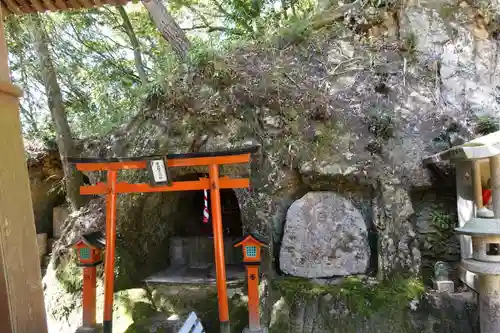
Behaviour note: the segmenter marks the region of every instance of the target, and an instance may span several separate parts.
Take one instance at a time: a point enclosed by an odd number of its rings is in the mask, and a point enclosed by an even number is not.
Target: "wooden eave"
[[[126,5],[130,0],[0,0],[1,11],[4,18],[11,14],[20,15],[33,13],[56,12],[60,11],[77,10],[94,8],[106,5],[111,5],[115,6]]]

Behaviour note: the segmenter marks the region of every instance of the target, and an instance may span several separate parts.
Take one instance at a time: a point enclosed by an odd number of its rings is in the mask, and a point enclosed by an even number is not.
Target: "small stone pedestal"
[[[443,280],[445,281],[433,281],[434,287],[434,289],[438,291],[439,292],[453,293],[455,290],[453,281]]]
[[[268,333],[268,329],[264,327],[261,327],[257,329],[251,329],[247,327],[243,330],[243,333]]]
[[[450,279],[449,275],[450,269],[449,265],[444,262],[440,261],[435,264],[434,271],[434,276],[433,283],[434,289],[440,292],[453,293],[455,288],[454,287],[454,282]]]
[[[79,327],[75,332],[76,333],[101,333],[102,331],[102,329],[98,327],[89,327],[81,326],[83,327]]]

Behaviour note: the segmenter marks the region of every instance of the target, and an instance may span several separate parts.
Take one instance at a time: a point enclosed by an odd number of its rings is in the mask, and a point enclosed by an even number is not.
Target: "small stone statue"
[[[434,289],[440,292],[446,292],[450,293],[454,292],[454,284],[450,277],[450,273],[451,269],[450,265],[448,263],[441,261],[437,261],[434,267]]]
[[[450,267],[448,263],[441,261],[437,261],[434,267],[434,279],[437,281],[441,281],[450,280],[449,275]]]

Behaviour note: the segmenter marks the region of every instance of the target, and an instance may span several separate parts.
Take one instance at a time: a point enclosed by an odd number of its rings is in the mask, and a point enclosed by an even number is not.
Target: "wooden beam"
[[[0,17],[1,15],[0,24],[0,82],[3,82],[10,83],[10,73],[8,65],[8,54],[7,47],[4,35],[3,20],[3,11],[0,11]]]
[[[12,326],[10,321],[11,315],[9,297],[7,286],[7,282],[4,276],[6,276],[6,270],[4,267],[1,254],[0,255],[0,318],[5,318],[5,320],[0,320],[0,332],[12,332]],[[0,44],[0,82],[10,82],[8,63],[8,54],[5,40],[2,40],[2,44]],[[0,10],[0,38],[4,38],[3,25],[4,18],[7,14],[7,8],[2,0]]]
[[[59,11],[59,8],[51,1],[53,0],[43,0],[43,2],[46,8],[51,11],[54,12]]]
[[[68,6],[67,6],[65,1],[63,0],[54,0],[55,2],[56,7],[60,10],[67,10],[68,8]]]
[[[0,1],[0,9],[1,13],[0,16],[4,15],[3,16],[3,20],[4,19],[9,15],[11,14],[11,12],[7,7],[5,3],[1,0]]]
[[[79,9],[83,8],[83,6],[75,0],[67,0],[67,1],[69,5],[68,7],[71,8],[75,9]]]
[[[22,92],[10,83],[7,52],[3,26],[3,19],[0,18],[0,142],[0,156],[9,156],[0,163],[0,332],[5,333],[47,333],[47,327],[44,304],[40,265],[30,190],[29,179],[23,144],[19,111],[19,99]]]
[[[30,0],[33,7],[36,11],[40,13],[44,13],[46,10],[43,5],[39,0]]]
[[[13,13],[19,15],[23,14],[23,13],[16,2],[12,0],[3,0],[5,4],[6,4],[8,9]]]
[[[206,166],[212,164],[216,164],[220,165],[225,164],[237,164],[248,163],[250,160],[250,153],[245,153],[245,154],[225,156],[201,157],[188,157],[186,158],[168,159],[167,163],[169,168],[174,167],[183,167]],[[82,162],[76,163],[76,166],[79,171],[99,171],[110,170],[133,169],[145,169],[147,161],[145,160],[141,160],[139,161],[107,162],[83,163]]]
[[[94,5],[91,0],[79,0],[80,3],[83,7],[88,8],[93,8],[94,6]]]
[[[144,183],[132,184],[124,182],[118,183],[116,185],[116,193],[139,193],[162,192],[182,191],[203,190],[210,190],[210,184],[208,178],[202,178],[197,181],[184,181],[174,182],[169,186],[153,186]],[[250,184],[248,178],[237,178],[221,177],[219,181],[220,185],[220,188],[225,189],[244,188],[248,188]],[[100,195],[108,193],[108,188],[107,184],[102,182],[95,185],[83,186],[80,187],[80,193],[83,195]]]

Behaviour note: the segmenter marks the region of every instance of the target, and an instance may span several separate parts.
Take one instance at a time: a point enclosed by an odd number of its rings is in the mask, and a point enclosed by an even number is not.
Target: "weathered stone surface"
[[[408,273],[414,275],[420,272],[421,259],[418,238],[410,219],[414,212],[410,197],[407,191],[398,179],[392,178],[386,179],[378,179],[374,186],[375,197],[373,199],[373,221],[378,233],[378,274],[379,278],[386,278],[398,273]]]
[[[425,294],[419,305],[418,309],[412,317],[412,326],[416,327],[421,332],[428,333],[426,332],[446,333],[450,332],[459,333],[479,333],[479,313],[477,303],[477,295],[473,292],[453,293],[453,294],[430,292]]]
[[[61,235],[62,230],[64,226],[64,222],[65,222],[70,213],[70,209],[69,209],[68,205],[62,205],[53,208],[53,223],[52,234],[54,238],[59,238]]]
[[[310,192],[292,204],[287,213],[284,236],[281,247],[280,256],[280,266],[283,272],[296,276],[314,278],[364,273],[368,269],[370,253],[366,223],[358,209],[349,200],[334,192]]]
[[[334,191],[362,204],[361,210],[365,221],[373,222],[378,238],[380,278],[401,272],[415,274],[421,270],[417,233],[429,234],[428,208],[416,207],[418,230],[414,224],[412,204],[407,191],[417,188],[429,189],[435,172],[421,167],[422,158],[472,137],[480,115],[498,117],[500,110],[500,85],[497,31],[476,26],[475,17],[481,17],[477,8],[462,1],[460,6],[451,1],[413,1],[398,10],[396,26],[400,33],[388,32],[387,37],[397,35],[397,42],[390,38],[365,38],[365,33],[358,34],[356,24],[367,26],[370,34],[380,17],[387,16],[387,5],[376,9],[367,2],[363,9],[346,13],[346,25],[336,21],[335,30],[311,41],[304,41],[300,47],[291,46],[276,52],[254,46],[239,49],[223,59],[212,75],[201,75],[196,68],[171,77],[164,92],[149,96],[144,110],[120,131],[86,144],[83,150],[87,156],[135,156],[189,151],[194,147],[200,151],[212,151],[257,144],[261,147],[251,166],[252,190],[237,190],[245,232],[256,230],[267,236],[271,246],[265,251],[269,260],[263,263],[266,277],[272,275],[274,259],[278,258],[286,211],[290,204],[309,190]],[[175,195],[121,196],[118,230],[127,244],[135,249],[131,265],[140,267],[140,275],[123,272],[120,276],[139,276],[155,266],[164,266],[169,233],[167,220],[176,218],[171,212]],[[62,239],[93,227],[92,223],[76,224],[63,233]],[[228,67],[234,76],[228,86],[216,86],[217,77],[226,77]],[[47,294],[64,299],[48,286]],[[89,176],[93,183],[103,176],[95,173]],[[61,311],[62,301],[48,311]],[[231,168],[222,168],[223,174],[235,174]],[[457,253],[454,247],[447,255],[450,259]],[[325,1],[336,7],[339,1]],[[87,210],[90,222],[94,213]],[[99,228],[103,229],[101,210]],[[129,261],[117,262],[119,268]]]
[[[57,149],[50,148],[40,142],[34,141],[25,141],[25,149],[27,157],[27,164],[30,181],[31,195],[37,233],[47,233],[50,237],[52,234],[52,208],[64,202],[64,189],[61,187],[63,175],[62,167]]]
[[[448,294],[431,292],[418,296],[405,298],[402,294],[397,294],[397,300],[392,294],[391,285],[380,287],[375,284],[371,287],[356,285],[354,294],[359,298],[345,296],[350,294],[348,285],[343,285],[344,294],[330,287],[326,288],[324,293],[313,292],[309,294],[311,290],[321,290],[323,286],[308,283],[298,286],[287,285],[276,293],[272,309],[270,328],[270,333],[329,333],[333,332],[358,333],[479,333],[479,320],[476,297],[473,292]]]

